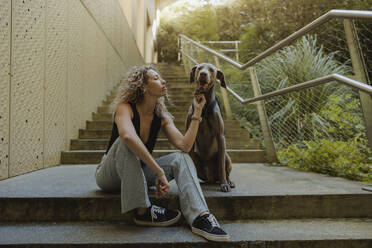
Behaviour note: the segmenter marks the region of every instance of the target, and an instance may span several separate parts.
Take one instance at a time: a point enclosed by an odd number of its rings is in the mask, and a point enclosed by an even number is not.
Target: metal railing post
[[[228,98],[227,92],[225,88],[221,87],[220,88],[222,97],[225,110],[227,120],[232,120],[232,113]],[[215,63],[217,68],[221,68],[219,60],[217,56],[214,56]]]
[[[187,66],[188,72],[187,70],[186,75],[190,75],[189,74],[193,65],[191,65],[191,61],[187,60],[188,62],[187,61]],[[191,43],[188,43],[188,45],[185,45],[186,52],[189,54],[191,54]]]
[[[236,61],[239,62],[239,43],[237,42],[235,42],[235,47],[236,53],[235,51],[236,55]]]
[[[177,40],[178,52],[178,56],[177,61],[180,62],[181,60],[181,53],[180,52],[181,48],[181,44],[180,37],[179,35]]]
[[[196,47],[197,53],[197,57],[198,63],[202,63],[203,61],[202,62],[202,57],[200,52],[200,48],[198,47]]]
[[[258,101],[256,104],[257,106],[259,117],[263,135],[265,147],[266,149],[267,161],[271,163],[277,162],[280,160],[278,160],[276,151],[272,136],[272,133],[270,125],[268,119],[264,103],[264,101]],[[257,76],[256,71],[254,67],[250,67],[249,69],[251,78],[252,86],[255,98],[256,97],[262,95]]]
[[[344,26],[346,38],[349,50],[352,63],[353,70],[357,80],[364,83],[369,84],[368,80],[368,76],[364,59],[363,60],[362,50],[361,50],[357,33],[355,26],[352,20],[344,19]],[[366,93],[359,90],[359,94],[363,113],[365,121],[367,132],[368,141],[370,150],[372,151],[372,99],[370,95]]]
[[[185,75],[186,74],[187,76],[189,72],[188,71],[188,65],[189,61],[182,53],[181,51],[181,55],[183,60],[182,60],[184,64]],[[181,38],[180,37],[181,47],[182,51],[186,51],[187,53],[187,46],[186,41]]]

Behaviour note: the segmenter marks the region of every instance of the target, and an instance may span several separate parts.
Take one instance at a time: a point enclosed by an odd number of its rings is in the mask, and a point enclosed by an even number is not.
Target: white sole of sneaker
[[[162,222],[151,222],[138,220],[134,218],[134,222],[138,225],[145,226],[162,227],[166,227],[172,225],[176,223],[180,220],[181,216],[181,212],[178,210],[177,209],[178,214],[175,218],[168,221]]]
[[[217,235],[211,234],[199,229],[192,227],[191,226],[192,232],[205,238],[208,240],[213,241],[228,241],[230,240],[230,236],[228,235]]]

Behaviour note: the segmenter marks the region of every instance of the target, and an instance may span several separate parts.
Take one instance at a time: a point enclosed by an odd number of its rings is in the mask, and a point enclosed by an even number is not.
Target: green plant
[[[311,140],[316,138],[318,133],[323,135],[321,136],[329,137],[327,130],[332,126],[328,119],[321,115],[322,107],[327,104],[328,98],[331,94],[342,96],[350,92],[350,89],[339,84],[331,83],[321,85],[272,98],[266,102],[266,108],[269,113],[270,124],[275,133],[275,142],[280,143],[283,141],[290,143],[300,139]],[[268,58],[259,63],[257,67],[257,73],[263,93],[267,93],[325,76],[335,73],[343,75],[350,73],[350,67],[337,61],[334,57],[337,52],[326,54],[323,49],[323,46],[317,46],[317,41],[316,37],[310,36],[305,36],[294,45],[285,48]]]
[[[372,182],[372,159],[370,151],[364,148],[367,146],[367,140],[357,136],[353,139],[348,141],[334,141],[325,139],[321,139],[317,141],[305,141],[287,146],[281,146],[278,150],[278,156],[282,164],[294,168],[298,168],[302,170],[324,173],[334,176],[340,176],[359,181]]]

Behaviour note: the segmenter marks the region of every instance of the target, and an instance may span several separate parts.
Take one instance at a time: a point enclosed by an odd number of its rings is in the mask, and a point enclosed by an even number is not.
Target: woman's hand
[[[161,176],[156,178],[155,182],[156,186],[156,198],[158,198],[160,196],[165,196],[167,193],[170,187],[170,186],[167,180],[165,175],[163,175]]]
[[[194,105],[195,109],[199,110],[200,112],[204,106],[206,102],[206,100],[204,94],[195,94],[194,101]]]

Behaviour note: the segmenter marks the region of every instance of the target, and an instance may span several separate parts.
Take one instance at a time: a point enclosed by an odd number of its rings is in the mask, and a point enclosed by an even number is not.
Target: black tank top
[[[153,118],[150,129],[150,132],[148,140],[145,144],[146,147],[150,154],[151,154],[155,145],[157,138],[157,136],[161,126],[161,119],[156,115],[154,110]],[[130,103],[133,113],[133,117],[132,122],[135,128],[137,134],[140,138],[140,117],[138,111],[137,111],[135,103]],[[112,145],[119,136],[118,129],[116,124],[114,120],[111,136],[108,147],[105,153],[106,154],[107,154]],[[144,164],[142,160],[141,163],[143,167],[145,165]],[[115,116],[116,112],[114,115]]]

